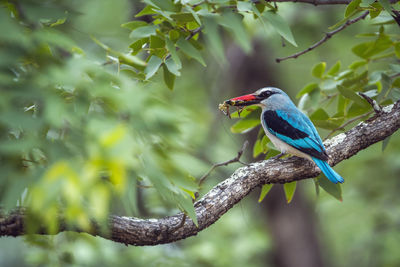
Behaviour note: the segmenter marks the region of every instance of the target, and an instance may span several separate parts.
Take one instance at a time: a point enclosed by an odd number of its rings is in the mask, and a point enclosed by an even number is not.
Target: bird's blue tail
[[[343,183],[344,181],[344,180],[339,174],[334,171],[326,161],[321,160],[314,157],[312,157],[313,160],[316,164],[330,181],[336,184],[339,182],[339,183]]]

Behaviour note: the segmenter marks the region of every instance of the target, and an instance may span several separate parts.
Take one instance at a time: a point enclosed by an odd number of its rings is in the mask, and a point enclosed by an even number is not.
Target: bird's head
[[[272,96],[276,97],[277,95],[284,96],[288,96],[282,90],[277,88],[271,87],[266,87],[261,89],[260,89],[253,93],[237,97],[224,101],[224,104],[232,106],[240,106],[240,107],[252,105],[258,105],[262,107],[266,107],[268,99]]]

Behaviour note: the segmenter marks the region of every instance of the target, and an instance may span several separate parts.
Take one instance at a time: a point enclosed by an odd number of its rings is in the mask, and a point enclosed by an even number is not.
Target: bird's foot
[[[279,159],[288,154],[285,153],[281,153],[271,158],[272,159]]]

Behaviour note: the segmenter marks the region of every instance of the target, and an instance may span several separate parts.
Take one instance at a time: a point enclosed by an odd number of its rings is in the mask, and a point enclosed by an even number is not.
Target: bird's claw
[[[272,159],[279,159],[286,155],[286,153],[281,153],[271,158]]]

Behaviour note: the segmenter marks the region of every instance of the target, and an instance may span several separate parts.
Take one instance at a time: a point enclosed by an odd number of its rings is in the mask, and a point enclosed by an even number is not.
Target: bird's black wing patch
[[[328,157],[323,147],[322,147],[314,141],[312,139],[309,134],[301,130],[296,128],[292,125],[286,120],[281,117],[276,111],[268,110],[263,113],[263,119],[267,127],[273,134],[286,143],[297,149],[302,152],[313,157],[326,161],[328,160]]]
[[[268,128],[272,130],[274,132],[288,137],[294,140],[308,137],[310,136],[306,133],[292,126],[289,122],[285,120],[276,113],[275,111],[268,110],[263,113],[263,118]]]

